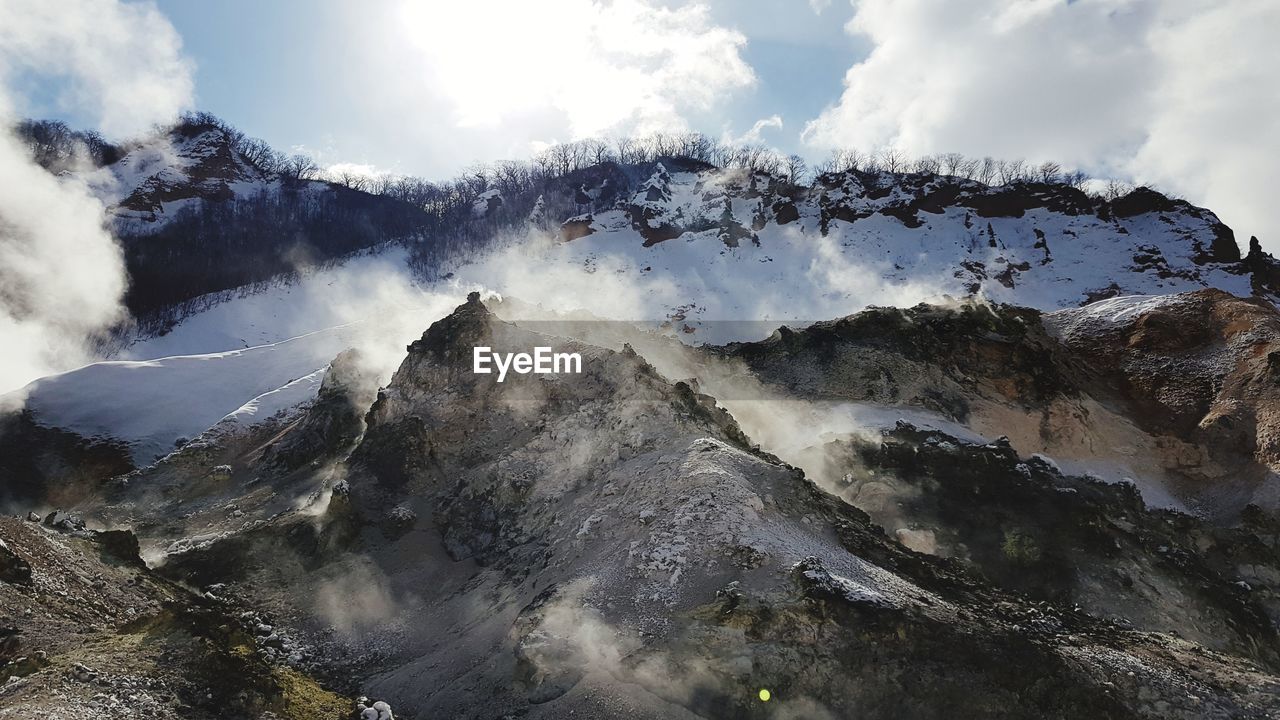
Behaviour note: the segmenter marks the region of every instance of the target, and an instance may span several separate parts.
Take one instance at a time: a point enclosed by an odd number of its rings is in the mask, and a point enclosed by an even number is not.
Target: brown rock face
[[[1205,290],[1122,307],[1123,300],[1051,314],[1047,322],[1058,330],[1061,341],[1075,354],[1088,361],[1090,369],[1101,382],[1097,395],[1108,395],[1127,406],[1134,420],[1152,432],[1167,435],[1203,448],[1205,460],[1189,459],[1182,469],[1192,479],[1202,481],[1229,476],[1254,482],[1280,469],[1280,375],[1272,358],[1280,356],[1280,315],[1272,305],[1258,299],[1242,299],[1218,290]]]
[[[836,321],[817,323],[801,331],[786,330],[763,342],[729,345],[720,352],[745,362],[758,378],[789,393],[817,400],[865,402],[919,407],[965,424],[989,437],[1009,436],[1019,451],[1130,468],[1123,472],[1153,475],[1179,500],[1209,514],[1229,519],[1250,503],[1275,507],[1274,481],[1280,462],[1280,314],[1266,302],[1209,290],[1159,298],[1115,297],[1080,308],[1043,314],[1016,308],[973,305],[873,309]]]

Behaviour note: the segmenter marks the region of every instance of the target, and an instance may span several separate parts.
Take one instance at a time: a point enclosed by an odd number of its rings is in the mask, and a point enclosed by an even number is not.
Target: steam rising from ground
[[[940,289],[922,284],[893,285],[847,256],[832,240],[821,236],[788,238],[804,250],[777,255],[803,282],[793,286],[765,286],[726,272],[706,276],[691,268],[673,273],[640,273],[635,259],[622,252],[595,252],[584,262],[575,243],[562,243],[542,232],[523,230],[512,234],[503,248],[455,269],[456,278],[427,287],[413,283],[396,252],[329,272],[296,302],[298,317],[290,319],[291,332],[339,324],[348,325],[350,344],[360,349],[364,368],[385,383],[405,356],[404,346],[456,307],[470,290],[486,290],[490,308],[504,319],[552,336],[567,336],[616,350],[629,343],[671,381],[696,378],[702,391],[712,395],[731,412],[752,439],[829,487],[836,480],[814,448],[832,439],[867,433],[897,418],[896,409],[878,412],[848,403],[816,403],[783,396],[758,382],[743,364],[690,348],[688,342],[762,339],[784,322],[834,318],[856,312],[871,304],[909,305],[943,297]],[[695,335],[671,327],[655,331],[657,323],[692,296],[720,321],[704,322]]]
[[[0,390],[8,391],[49,373],[89,361],[92,354],[86,340],[119,319],[123,311],[120,302],[125,286],[123,261],[118,247],[103,227],[104,210],[100,202],[75,183],[58,179],[30,162],[18,141],[6,132],[0,135],[0,202],[0,342],[5,348],[0,364]]]
[[[333,577],[320,582],[315,592],[315,609],[317,614],[344,636],[351,638],[357,637],[371,628],[384,624],[401,615],[402,608],[400,602],[394,597],[388,578],[377,566],[367,562],[359,562],[352,566],[336,571]]]
[[[0,344],[6,349],[0,362],[0,393],[18,387],[40,376],[72,367],[92,359],[92,338],[122,317],[121,299],[127,284],[121,252],[105,226],[105,209],[79,181],[54,177],[30,160],[23,145],[8,131],[23,111],[10,86],[34,71],[47,86],[52,78],[65,84],[66,94],[80,107],[95,107],[100,128],[117,136],[172,118],[190,102],[192,87],[189,65],[181,58],[177,33],[152,5],[93,0],[54,4],[35,0],[8,0],[0,5],[0,188],[0,325]]]
[[[509,233],[494,251],[451,267],[454,278],[426,285],[412,279],[401,250],[392,248],[327,270],[302,272],[304,281],[291,288],[225,303],[184,322],[167,335],[131,347],[125,355],[139,359],[226,350],[242,344],[257,345],[341,325],[348,345],[359,348],[365,366],[385,383],[405,356],[405,346],[464,301],[467,292],[480,289],[492,298],[503,298],[501,316],[512,321],[578,320],[607,322],[583,340],[618,349],[627,338],[601,331],[606,324],[632,323],[652,329],[695,300],[701,320],[687,319],[699,332],[678,334],[686,343],[762,339],[785,322],[798,323],[847,315],[872,304],[909,305],[943,296],[939,288],[920,283],[890,284],[879,273],[848,258],[835,241],[815,234],[806,237],[784,228],[790,248],[775,257],[782,270],[804,280],[792,286],[760,282],[733,269],[751,266],[748,258],[728,257],[724,266],[706,272],[693,265],[667,272],[642,272],[643,261],[622,250],[589,250],[584,257],[583,243],[564,243],[540,231],[523,229]],[[700,247],[723,248],[716,238],[699,238]],[[544,331],[553,335],[565,328],[548,327]],[[260,335],[248,328],[264,328]]]
[[[792,285],[750,275],[754,257],[719,256],[725,246],[715,237],[699,237],[638,256],[628,237],[612,248],[560,242],[537,231],[517,230],[502,249],[454,267],[451,279],[430,284],[414,282],[403,250],[394,247],[357,257],[333,268],[301,272],[302,281],[216,305],[181,322],[169,333],[129,347],[125,355],[136,360],[219,352],[308,336],[288,349],[297,356],[289,378],[313,374],[346,348],[357,347],[361,374],[384,386],[405,357],[405,346],[460,304],[470,290],[486,291],[488,304],[500,317],[549,336],[570,337],[619,351],[626,342],[672,381],[696,378],[700,388],[731,412],[752,440],[831,488],[838,478],[813,448],[894,422],[895,417],[870,417],[868,409],[845,403],[814,403],[781,396],[760,384],[743,364],[689,346],[691,342],[763,339],[784,323],[793,325],[855,313],[869,304],[911,304],[942,295],[936,287],[887,283],[877,271],[863,267],[826,237],[787,230],[762,238],[762,248],[742,248],[746,252],[774,254],[779,272],[805,280]],[[697,263],[674,264],[671,272],[645,272],[639,264],[661,255],[708,254],[720,266]],[[696,300],[702,319],[672,319],[678,307]],[[252,421],[277,411],[268,399],[259,403],[265,410],[244,414]],[[253,355],[274,365],[286,346]],[[281,401],[304,402],[302,394],[284,394]]]
[[[324,289],[325,306],[338,324],[350,324],[354,334],[352,345],[360,350],[359,359],[362,370],[377,377],[380,384],[385,384],[405,356],[405,346],[420,336],[431,323],[452,311],[463,300],[457,294],[425,289],[415,284],[406,270],[379,263],[358,275],[340,274]]]
[[[866,434],[898,417],[896,408],[882,411],[849,403],[817,403],[784,396],[760,383],[742,363],[692,349],[688,342],[721,342],[763,339],[785,323],[799,324],[853,314],[872,304],[904,306],[946,298],[941,289],[918,281],[908,284],[890,284],[880,273],[857,262],[831,238],[784,228],[771,240],[792,243],[786,252],[772,255],[795,284],[757,282],[750,275],[751,259],[731,257],[727,265],[704,275],[696,265],[660,273],[641,273],[636,260],[622,252],[599,251],[583,262],[577,242],[561,243],[536,233],[457,273],[498,292],[507,300],[495,308],[500,317],[550,335],[565,335],[618,350],[625,341],[671,381],[696,378],[701,391],[713,396],[763,448],[804,469],[818,482],[830,486],[836,480],[814,448],[834,438]],[[670,315],[674,307],[696,300],[711,320],[697,324],[697,333],[682,332],[682,321],[655,333],[656,322]],[[671,252],[683,251],[684,240],[672,241]],[[720,245],[713,237],[694,241]]]
[[[786,227],[774,227],[761,240],[762,248],[726,248],[714,235],[700,234],[691,243],[684,237],[637,255],[642,239],[626,236],[593,246],[591,237],[564,243],[532,230],[517,234],[500,250],[456,272],[463,286],[485,287],[548,311],[648,324],[682,316],[675,324],[689,327],[689,342],[712,343],[763,339],[784,323],[800,324],[852,314],[870,305],[907,306],[946,299],[942,286],[917,279],[907,283],[888,282],[879,268],[856,261],[834,238]]]
[[[684,652],[682,648],[648,646],[632,632],[615,626],[591,602],[592,578],[575,580],[558,589],[555,597],[538,609],[535,624],[521,639],[517,654],[525,664],[525,679],[533,695],[543,691],[542,686],[559,686],[554,692],[562,692],[585,676],[591,676],[595,683],[621,695],[635,692],[636,686],[673,704],[673,717],[694,716],[674,708],[707,707],[711,699],[756,702],[757,688],[727,661],[722,663]],[[777,697],[778,704],[768,716],[787,719],[827,720],[833,716],[816,702],[804,697],[787,698]]]

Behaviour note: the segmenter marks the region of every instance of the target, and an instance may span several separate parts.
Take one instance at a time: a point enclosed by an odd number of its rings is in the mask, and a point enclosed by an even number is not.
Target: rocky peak
[[[474,292],[448,316],[432,324],[420,339],[408,346],[408,355],[385,390],[381,391],[369,415],[373,443],[383,432],[394,435],[409,424],[425,423],[425,427],[468,445],[480,445],[477,438],[488,437],[493,447],[500,448],[510,441],[507,433],[532,422],[536,428],[563,422],[587,422],[584,411],[597,407],[600,398],[609,398],[609,403],[651,406],[658,415],[641,423],[647,426],[664,417],[676,424],[693,423],[716,437],[745,446],[746,441],[736,424],[708,398],[682,383],[669,384],[649,363],[633,352],[617,352],[566,338],[548,336],[496,318]],[[574,353],[581,358],[581,374],[519,374],[511,370],[500,383],[497,373],[479,374],[473,372],[475,347],[488,347],[494,353],[531,353],[538,347],[549,347],[553,353]]]
[[[1270,254],[1262,250],[1261,245],[1256,236],[1251,236],[1248,253],[1241,265],[1250,275],[1254,292],[1260,296],[1273,298],[1280,297],[1280,261]]]
[[[370,373],[361,351],[357,348],[350,348],[338,354],[326,369],[319,392],[322,396],[328,394],[347,394],[356,393],[365,388],[374,380]]]
[[[226,201],[236,196],[234,185],[238,183],[263,183],[269,179],[240,156],[226,132],[218,127],[181,124],[169,133],[149,140],[132,149],[107,168],[125,189],[117,207],[131,217],[155,220],[165,203],[195,199]]]
[[[498,322],[482,302],[480,293],[472,291],[468,295],[465,303],[456,307],[453,312],[440,320],[431,324],[421,337],[406,348],[410,356],[425,354],[432,355],[434,360],[442,360],[445,353],[462,349],[473,341],[482,340],[490,335],[491,323]]]
[[[730,416],[687,383],[669,383],[628,346],[618,353],[499,321],[475,295],[424,333],[370,415],[377,417],[350,456],[323,517],[284,514],[169,564],[195,583],[234,569],[237,586],[267,595],[293,615],[317,615],[315,599],[339,584],[342,601],[372,599],[395,612],[366,622],[379,653],[345,665],[367,679],[362,689],[415,716],[498,715],[520,707],[531,717],[611,717],[594,699],[623,697],[631,717],[753,715],[763,687],[808,715],[939,716],[941,701],[994,703],[1015,716],[1036,716],[1045,706],[1061,710],[1056,716],[1139,716],[1158,698],[1163,716],[1194,717],[1207,707],[1225,717],[1275,702],[1246,688],[1274,686],[1275,638],[1268,625],[1269,595],[1241,587],[1228,547],[1241,552],[1253,578],[1268,578],[1275,568],[1259,535],[1235,535],[1145,508],[1132,490],[1061,472],[1048,459],[1021,457],[1008,441],[976,442],[901,423],[878,438],[861,435],[842,441],[852,493],[841,500],[816,488],[801,472],[751,448]],[[872,358],[905,387],[920,388],[906,357],[959,392],[985,391],[1035,401],[998,380],[1051,347],[1037,312],[975,306],[889,311],[784,334],[760,347],[751,368],[767,380],[766,358],[819,363],[854,388],[873,378],[858,364]],[[448,365],[475,341],[526,349],[532,343],[576,348],[584,355],[584,373],[570,377],[468,378]],[[889,489],[874,519],[849,503],[875,497],[874,487]],[[1174,628],[1189,639],[1152,635]],[[426,638],[402,628],[431,628]]]

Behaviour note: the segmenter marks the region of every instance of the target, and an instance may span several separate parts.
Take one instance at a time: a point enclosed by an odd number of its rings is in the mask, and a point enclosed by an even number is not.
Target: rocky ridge
[[[670,382],[633,350],[613,351],[499,322],[475,296],[425,333],[369,410],[365,432],[339,473],[322,470],[331,494],[302,511],[286,511],[229,537],[174,550],[163,571],[192,584],[225,583],[285,623],[323,658],[317,672],[360,674],[365,691],[392,700],[400,715],[594,717],[845,716],[953,716],[958,705],[978,716],[1265,717],[1276,686],[1272,591],[1275,534],[1263,512],[1234,532],[1150,510],[1130,491],[1069,475],[1001,444],[983,445],[903,425],[876,442],[845,445],[860,472],[884,478],[905,498],[893,523],[856,491],[845,496],[871,515],[816,488],[799,470],[756,448],[732,417],[687,382]],[[467,372],[475,343],[506,349],[545,343],[583,353],[583,376],[513,376],[503,383]],[[1030,399],[1059,389],[1049,376],[1020,388]],[[347,612],[298,600],[336,594],[352,606]],[[989,332],[956,331],[972,349],[993,341]],[[1054,353],[1051,336],[1029,323],[1027,333]],[[957,521],[997,512],[990,527]],[[1241,561],[1254,568],[1248,581],[1232,568]],[[1021,322],[998,313],[977,323]],[[1002,362],[976,350],[969,361]],[[767,706],[756,697],[761,686],[773,693]],[[1163,594],[1179,589],[1183,610]]]

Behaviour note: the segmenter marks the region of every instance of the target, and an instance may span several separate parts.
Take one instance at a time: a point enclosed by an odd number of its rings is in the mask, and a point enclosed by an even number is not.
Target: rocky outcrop
[[[665,168],[659,163],[651,176],[638,189],[627,208],[627,213],[633,227],[643,238],[646,247],[680,236],[686,231],[677,221],[677,217],[671,210],[669,205],[672,198],[670,185],[671,177]]]
[[[565,241],[570,241],[585,237],[595,232],[594,228],[591,226],[592,218],[590,214],[585,214],[572,217],[564,221],[560,226],[560,238]]]
[[[119,202],[118,210],[154,221],[166,202],[197,199],[219,202],[236,197],[231,184],[245,182],[265,182],[268,178],[259,170],[243,160],[233,148],[231,139],[225,130],[211,125],[179,124],[169,136],[172,156],[180,159],[177,167],[162,165],[154,168],[157,172],[144,178]],[[136,151],[132,156],[126,156],[124,163],[133,166],[144,166],[147,159]]]
[[[316,398],[299,418],[262,449],[262,463],[283,472],[293,471],[320,458],[338,455],[347,450],[364,430],[363,414],[377,392],[377,379],[358,349],[353,348],[338,354],[326,370]]]
[[[85,438],[70,431],[39,425],[31,412],[0,412],[0,475],[5,479],[0,485],[0,502],[14,502],[24,504],[70,505],[94,494],[105,480],[135,469],[128,450],[119,443],[93,438]]]
[[[9,547],[4,541],[0,538],[0,581],[15,584],[31,584],[31,566],[23,557]]]
[[[876,308],[838,320],[819,322],[798,331],[784,327],[763,342],[730,344],[718,352],[743,361],[759,376],[800,396],[921,406],[961,422],[969,418],[972,402],[982,396],[1025,405],[1042,405],[1059,395],[1076,391],[1067,357],[1042,328],[1037,311],[980,304],[962,304],[954,307],[923,305],[908,309]]]
[[[40,713],[79,718],[135,717],[208,719],[235,716],[298,718],[339,718],[352,704],[321,685],[302,667],[291,667],[270,657],[252,642],[253,632],[235,608],[167,581],[138,564],[123,562],[99,550],[118,543],[103,532],[91,539],[47,531],[32,523],[0,516],[0,543],[29,559],[31,579],[22,584],[0,583],[0,703],[7,709],[38,708]]]
[[[1263,251],[1257,237],[1250,237],[1248,253],[1242,264],[1244,268],[1250,275],[1254,292],[1264,297],[1280,297],[1280,263],[1269,253]]]
[[[1014,435],[1025,453],[1071,451],[1077,459],[1127,465],[1146,457],[1170,494],[1202,513],[1231,523],[1250,502],[1276,509],[1277,449],[1275,364],[1270,359],[1280,338],[1280,315],[1270,303],[1207,290],[1169,297],[1116,297],[1080,308],[1044,314],[1017,308],[973,304],[879,309],[793,331],[785,328],[766,341],[728,345],[717,352],[746,363],[757,376],[789,393],[817,400],[840,400],[920,407],[996,435]],[[1131,437],[1123,442],[1097,430],[1113,423]]]
[[[1256,252],[1252,261],[1242,256],[1233,234],[1212,212],[1144,187],[1108,201],[1066,184],[1022,181],[993,186],[962,178],[935,174],[848,171],[820,175],[810,186],[798,186],[768,174],[737,169],[683,168],[666,161],[651,165],[613,166],[623,177],[610,176],[611,189],[626,185],[632,192],[611,205],[594,198],[605,197],[604,189],[575,177],[563,192],[590,195],[591,223],[581,223],[582,202],[557,219],[567,222],[562,236],[582,239],[587,230],[604,237],[630,227],[646,248],[680,237],[689,242],[720,242],[730,248],[739,248],[745,238],[768,254],[811,232],[833,238],[853,261],[893,282],[913,283],[925,274],[951,295],[975,295],[1047,309],[1072,306],[1104,295],[1113,285],[1120,293],[1185,291],[1212,286],[1239,294],[1276,295],[1268,278],[1275,274],[1275,260]],[[928,252],[906,252],[917,247]]]
[[[1107,484],[1095,478],[1067,475],[1042,455],[1021,459],[1005,440],[981,445],[901,422],[877,442],[858,439],[833,451],[844,456],[843,496],[910,545],[914,538],[918,549],[971,566],[1002,587],[1062,606],[1076,606],[1126,627],[1173,634],[1210,648],[1252,657],[1274,667],[1280,664],[1280,648],[1274,624],[1280,614],[1280,587],[1257,581],[1260,576],[1280,577],[1280,559],[1272,534],[1260,528],[1219,528],[1188,515],[1148,509],[1131,484]],[[1240,564],[1226,559],[1233,550],[1267,547],[1253,561],[1263,567],[1242,572]]]
[[[669,381],[629,347],[617,352],[500,322],[475,294],[408,347],[406,359],[368,412],[367,428],[323,514],[285,514],[253,527],[244,540],[188,549],[168,563],[197,585],[234,566],[237,587],[301,629],[324,646],[331,671],[360,673],[364,690],[410,715],[521,714],[526,717],[745,717],[776,711],[808,717],[944,717],[958,706],[1011,717],[1262,717],[1274,709],[1275,676],[1257,668],[1275,661],[1272,590],[1262,580],[1275,570],[1265,514],[1239,534],[1147,510],[1132,491],[1069,475],[1000,444],[976,445],[904,425],[878,442],[845,443],[850,491],[881,481],[896,495],[897,524],[817,489],[801,472],[754,446],[731,416],[689,383]],[[1037,315],[985,308],[919,309],[840,321],[731,350],[766,376],[783,372],[795,393],[839,391],[857,355],[917,363],[939,387],[1032,405],[1075,390],[1070,354],[1045,333]],[[502,352],[542,345],[582,353],[582,375],[473,375],[471,349],[478,343]],[[327,524],[353,528],[325,553],[305,555],[304,528],[317,540]],[[926,383],[902,384],[895,396],[923,400]],[[1044,372],[1011,381],[1007,372],[1035,366]],[[1233,552],[1252,567],[1247,577],[1226,558]]]
[[[1280,313],[1267,301],[1238,298],[1214,289],[1163,298],[1118,298],[1045,316],[1048,327],[1075,356],[1088,363],[1091,383],[1097,395],[1115,397],[1127,407],[1130,418],[1155,434],[1174,437],[1199,449],[1170,461],[1190,486],[1215,489],[1225,502],[1235,493],[1237,508],[1249,500],[1254,489],[1263,489],[1280,468],[1280,385],[1272,356],[1280,357]]]

